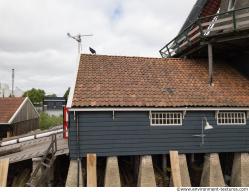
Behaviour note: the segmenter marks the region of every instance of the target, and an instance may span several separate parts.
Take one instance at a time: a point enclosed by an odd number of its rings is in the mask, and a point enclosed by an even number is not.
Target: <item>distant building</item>
[[[27,98],[19,97],[10,97],[12,98],[6,97],[8,98],[0,98],[0,139],[13,136],[24,134],[36,129],[39,129],[39,114],[38,114],[30,100],[26,97]]]
[[[11,90],[8,85],[9,84],[1,83],[0,84],[0,97],[8,97],[10,96],[12,91]],[[21,97],[23,94],[24,93],[20,88],[16,87],[14,90],[14,96],[17,97]]]
[[[59,116],[63,114],[63,108],[66,104],[66,99],[63,97],[45,97],[43,101],[43,111],[49,114],[50,115],[52,115]]]

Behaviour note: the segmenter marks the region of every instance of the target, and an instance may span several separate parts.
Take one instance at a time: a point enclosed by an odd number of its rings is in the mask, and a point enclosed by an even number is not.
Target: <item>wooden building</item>
[[[43,111],[49,114],[49,115],[53,115],[58,116],[63,115],[63,108],[65,107],[66,103],[66,99],[63,97],[54,97],[48,96],[50,97],[45,97],[43,100]]]
[[[0,139],[8,137],[13,136],[24,134],[39,128],[39,114],[38,114],[30,100],[26,97],[27,98],[19,97],[12,97],[10,98],[0,98]]]
[[[91,55],[81,55],[76,84],[70,95],[68,102],[69,112],[69,146],[71,158],[83,157],[88,153],[95,153],[99,156],[110,156],[164,154],[172,150],[176,150],[182,153],[242,152],[248,152],[249,124],[249,80],[225,62],[216,62],[213,73],[213,83],[209,85],[208,62],[204,60],[199,60],[175,58],[153,58]],[[206,126],[214,129],[204,130]]]

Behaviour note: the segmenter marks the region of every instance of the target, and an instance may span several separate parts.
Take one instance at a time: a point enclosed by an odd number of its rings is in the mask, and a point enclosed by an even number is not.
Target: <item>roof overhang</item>
[[[69,111],[73,111],[78,112],[76,111],[83,112],[87,112],[110,111],[249,111],[249,107],[172,107],[168,108],[166,107],[164,108],[69,108]]]

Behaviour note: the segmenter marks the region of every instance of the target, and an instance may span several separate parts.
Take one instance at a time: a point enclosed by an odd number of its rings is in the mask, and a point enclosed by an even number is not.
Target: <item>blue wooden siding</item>
[[[166,154],[171,150],[177,150],[183,153],[195,153],[218,152],[236,152],[249,151],[249,122],[247,118],[247,125],[217,125],[217,122],[215,118],[215,112],[187,112],[183,121],[183,126],[150,126],[149,112],[115,112],[115,116],[114,121],[112,112],[78,112],[79,128],[80,143],[77,146],[76,133],[76,122],[73,117],[73,113],[70,114],[69,145],[71,158],[77,158],[79,149],[81,158],[88,153],[95,153],[99,156],[124,155]],[[207,117],[208,121],[215,129],[205,131],[206,135],[205,140],[205,144],[201,146],[201,138],[192,136],[197,134],[201,134],[202,117]]]

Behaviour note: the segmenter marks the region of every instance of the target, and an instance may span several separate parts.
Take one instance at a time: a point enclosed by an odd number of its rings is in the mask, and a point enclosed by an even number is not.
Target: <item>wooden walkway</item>
[[[51,137],[45,137],[41,138],[24,142],[11,145],[2,147],[0,147],[0,154],[4,152],[5,151],[15,151],[15,148],[17,152],[16,152],[6,155],[0,157],[0,159],[4,159],[9,158],[9,163],[14,163],[42,156],[49,146],[51,142]],[[58,135],[57,133],[57,141],[58,149],[56,155],[56,156],[60,155],[67,154],[69,153],[68,144],[68,140],[63,138],[63,134],[59,133]]]
[[[249,31],[249,7],[240,9],[234,10],[205,17],[200,18],[195,22],[188,27],[160,50],[160,53],[163,58],[178,57],[186,50],[195,47],[200,47],[202,46],[200,42],[206,42],[217,37],[231,34],[232,37],[237,36],[241,33]]]

